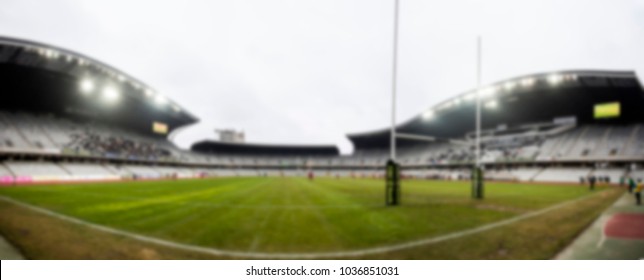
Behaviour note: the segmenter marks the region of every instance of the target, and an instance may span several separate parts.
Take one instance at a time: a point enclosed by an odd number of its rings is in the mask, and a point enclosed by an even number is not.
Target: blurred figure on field
[[[633,177],[631,176],[629,176],[628,181],[628,187],[629,193],[633,193],[633,191],[636,187],[636,183]]]
[[[591,175],[591,177],[590,175],[588,179],[589,183],[589,186],[591,191],[594,190],[596,181],[597,179],[598,178],[593,175]]]

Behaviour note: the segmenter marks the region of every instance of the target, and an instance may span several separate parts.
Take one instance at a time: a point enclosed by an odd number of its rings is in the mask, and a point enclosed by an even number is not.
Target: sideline
[[[187,251],[196,252],[216,256],[256,259],[325,259],[358,257],[367,255],[384,253],[437,243],[470,235],[490,230],[547,213],[595,196],[602,192],[596,192],[596,193],[583,196],[579,198],[561,203],[504,220],[469,229],[431,238],[417,240],[394,245],[377,247],[357,250],[313,253],[273,253],[251,252],[224,250],[181,243],[166,240],[142,235],[122,230],[112,228],[92,223],[65,215],[43,208],[15,200],[4,196],[0,196],[0,200],[15,204],[43,214],[105,232],[114,234],[149,243]]]
[[[614,203],[601,213],[599,217],[593,222],[559,253],[553,259],[582,260],[613,260],[640,259],[644,258],[644,240],[615,237],[608,236],[606,231],[612,218],[617,215],[625,213],[639,215],[644,217],[644,207],[635,205],[635,200],[632,194],[624,192]],[[632,227],[638,227],[635,223]]]
[[[0,234],[0,260],[23,260],[25,259],[23,255],[11,244],[2,236]]]

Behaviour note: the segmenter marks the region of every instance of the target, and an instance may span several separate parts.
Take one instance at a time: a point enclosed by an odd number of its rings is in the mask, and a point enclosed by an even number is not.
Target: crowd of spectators
[[[77,153],[88,152],[93,155],[108,157],[119,157],[133,159],[143,159],[154,160],[167,158],[171,156],[170,151],[153,143],[142,141],[137,141],[118,135],[111,135],[107,136],[94,133],[90,131],[85,131],[81,133],[75,133],[71,135],[72,141],[66,146]]]

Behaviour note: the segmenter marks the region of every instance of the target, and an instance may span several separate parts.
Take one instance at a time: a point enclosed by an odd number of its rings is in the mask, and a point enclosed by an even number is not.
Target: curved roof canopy
[[[27,111],[45,114],[55,114],[110,123],[153,135],[165,135],[179,127],[197,122],[197,118],[141,81],[107,64],[78,53],[49,45],[14,38],[0,37],[0,79],[4,93],[0,105],[0,109],[15,111]],[[157,122],[155,134],[153,128]]]
[[[623,123],[644,121],[644,92],[634,72],[624,71],[560,71],[556,72],[527,75],[498,82],[482,87],[479,92],[481,99],[482,129],[494,129],[500,127],[513,127],[533,123],[553,123],[555,119],[574,118],[577,123],[594,123],[598,122]],[[438,139],[462,138],[475,129],[475,119],[477,90],[470,90],[438,104],[430,108],[396,127],[397,133],[418,135]],[[390,130],[388,128],[370,132],[348,134],[356,149],[383,149],[390,145]],[[594,105],[618,101],[621,106],[620,117],[604,119],[595,119],[594,114]],[[406,139],[397,139],[397,146],[411,145],[419,141]]]

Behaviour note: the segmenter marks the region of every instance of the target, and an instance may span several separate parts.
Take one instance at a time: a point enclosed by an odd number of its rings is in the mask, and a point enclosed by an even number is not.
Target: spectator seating
[[[10,161],[3,164],[16,176],[67,176],[72,175],[58,165],[52,162],[14,162]]]
[[[539,182],[580,182],[581,177],[587,178],[591,172],[591,168],[580,168],[548,167],[534,177],[533,180]]]

